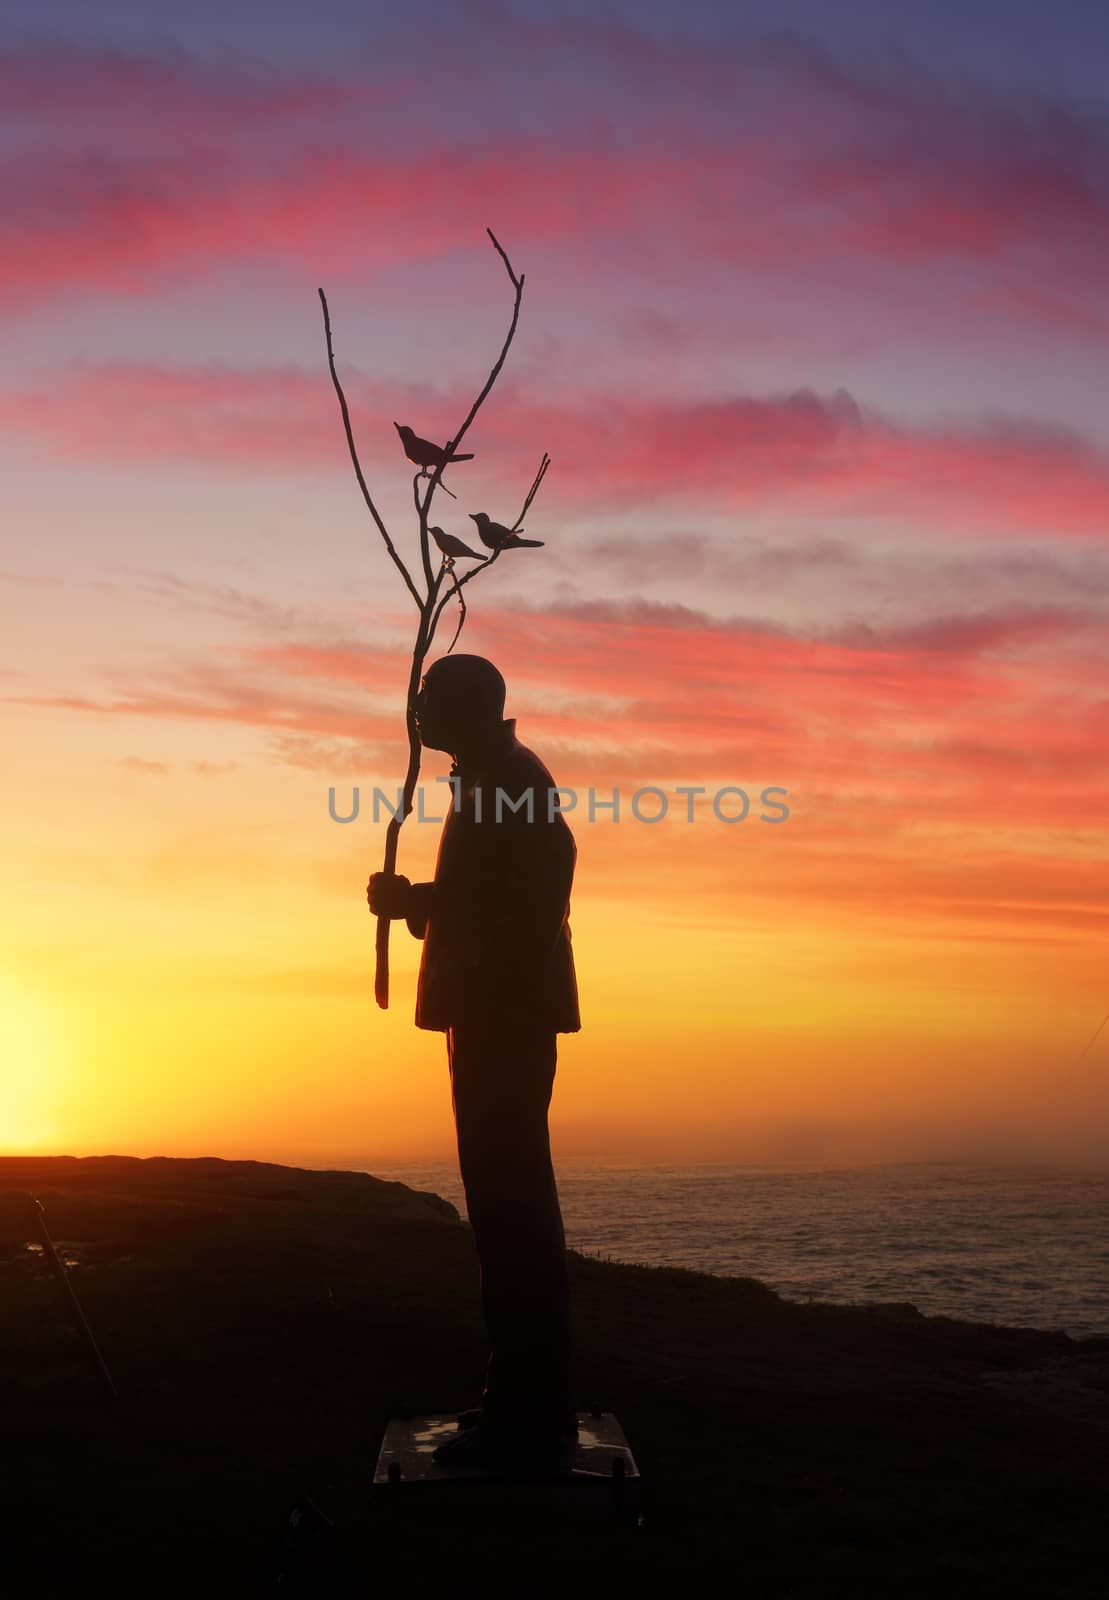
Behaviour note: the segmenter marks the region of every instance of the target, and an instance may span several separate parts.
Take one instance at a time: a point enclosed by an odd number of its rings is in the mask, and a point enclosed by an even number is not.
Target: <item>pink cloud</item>
[[[515,251],[538,241],[572,248],[580,273],[628,271],[639,262],[700,253],[751,271],[859,262],[905,271],[951,261],[989,269],[990,277],[952,286],[953,301],[1034,315],[1046,324],[1106,330],[1099,293],[1109,228],[1109,144],[1099,123],[1077,111],[961,96],[906,73],[884,84],[853,78],[816,49],[754,37],[734,49],[659,41],[624,23],[530,21],[516,16],[499,22],[471,18],[450,33],[453,45],[414,74],[404,59],[352,64],[342,73],[217,66],[183,56],[139,58],[51,43],[0,54],[0,94],[23,142],[2,168],[8,202],[0,225],[0,292],[18,307],[81,287],[134,294],[243,260],[348,274],[453,248],[486,249],[474,216],[494,219]],[[475,110],[490,82],[492,41],[499,75],[526,61],[533,105],[568,118],[556,140],[507,123],[501,100],[487,122]],[[60,119],[80,127],[82,158],[41,134]],[[396,108],[421,106],[398,152]]]
[[[1035,423],[1001,419],[909,429],[861,407],[843,390],[826,397],[804,390],[783,396],[686,402],[633,400],[617,395],[536,402],[520,385],[505,380],[482,412],[469,440],[489,469],[516,471],[544,447],[556,462],[546,494],[565,510],[663,504],[734,509],[774,504],[811,516],[845,515],[907,521],[937,533],[1074,535],[1102,541],[1109,537],[1109,456],[1075,433]],[[36,439],[58,456],[101,461],[186,460],[249,470],[348,469],[339,420],[326,375],[289,367],[238,369],[222,365],[171,367],[121,362],[74,365],[30,386],[0,390],[0,425]],[[450,397],[421,386],[378,383],[345,373],[363,459],[394,473],[401,467],[391,420],[402,413],[428,434],[449,435],[468,408],[469,394]]]
[[[685,157],[553,148],[534,138],[517,137],[507,149],[500,134],[462,149],[452,142],[399,158],[394,147],[375,157],[336,148],[291,154],[283,165],[259,170],[239,151],[210,147],[143,160],[108,151],[11,158],[0,165],[0,183],[10,200],[0,220],[0,297],[25,307],[60,292],[81,288],[141,294],[229,263],[266,262],[331,274],[367,270],[488,243],[475,217],[504,218],[513,250],[530,242],[624,238],[627,247],[687,174]]]
[[[582,892],[619,895],[642,874],[660,894],[680,890],[699,918],[734,919],[736,896],[814,921],[843,915],[925,931],[934,922],[972,938],[977,927],[1074,943],[1106,930],[1109,920],[1080,844],[1083,832],[1102,831],[1109,770],[1109,671],[1094,620],[1081,610],[1019,608],[868,631],[839,628],[817,637],[630,597],[617,600],[482,609],[468,626],[465,648],[492,656],[504,670],[520,737],[545,759],[559,783],[576,788]],[[319,777],[321,826],[326,825],[326,785],[362,785],[367,821],[370,784],[392,789],[406,763],[398,703],[407,665],[403,647],[334,637],[326,618],[288,618],[214,590],[207,599],[227,620],[251,625],[255,640],[194,661],[185,659],[137,685],[132,676],[105,670],[106,691],[19,698],[19,703],[92,715],[235,725],[264,737],[272,760]],[[587,821],[588,787],[605,799],[619,786],[625,811],[636,787],[725,782],[748,789],[756,834],[714,823],[702,797],[697,830],[608,827]],[[758,823],[760,789],[769,783],[786,788],[792,816],[778,834]],[[422,779],[429,790],[448,758],[428,754]],[[1006,829],[1020,830],[1020,850],[1006,846]],[[686,803],[673,792],[674,815]]]
[[[907,742],[933,774],[987,780],[1022,763],[1030,779],[1071,774],[1085,783],[1109,765],[1102,733],[1109,680],[1094,621],[1080,612],[1019,610],[883,630],[830,630],[821,638],[637,599],[484,610],[470,627],[466,645],[499,661],[530,722],[580,757],[596,760],[595,742],[616,762],[612,726],[624,757],[688,764],[692,752],[708,760],[754,754],[809,769],[817,749],[822,777],[869,769]],[[367,704],[367,697],[394,704],[404,679],[405,647],[329,639],[325,620],[314,637],[282,638],[224,649],[224,661],[186,662],[121,695],[64,695],[42,703],[113,714],[233,721],[282,734],[401,743],[399,719]],[[1051,643],[1028,673],[1026,651]]]

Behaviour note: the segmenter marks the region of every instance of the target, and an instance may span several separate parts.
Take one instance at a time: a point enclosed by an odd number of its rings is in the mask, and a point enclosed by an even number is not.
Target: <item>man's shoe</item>
[[[501,1432],[479,1421],[446,1440],[433,1451],[433,1458],[438,1464],[461,1469],[489,1470],[493,1469],[550,1472],[568,1471],[574,1459],[576,1440],[564,1436]]]
[[[457,1424],[460,1432],[473,1427],[482,1421],[483,1414],[482,1407],[478,1406],[461,1411],[457,1416]]]

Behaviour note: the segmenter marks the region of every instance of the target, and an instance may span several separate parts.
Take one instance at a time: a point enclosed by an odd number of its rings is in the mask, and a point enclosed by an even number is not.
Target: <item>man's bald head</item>
[[[442,656],[426,670],[415,710],[422,743],[432,748],[456,752],[460,744],[498,726],[503,719],[506,691],[505,680],[491,661],[476,655],[459,654]]]

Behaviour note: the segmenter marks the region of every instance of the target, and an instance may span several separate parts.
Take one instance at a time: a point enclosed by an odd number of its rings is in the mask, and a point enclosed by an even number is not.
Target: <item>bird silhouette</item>
[[[431,526],[429,531],[436,545],[444,555],[451,558],[458,557],[471,557],[475,559],[486,559],[481,552],[475,552],[458,537],[445,532],[439,526]]]
[[[416,435],[410,427],[393,422],[400,436],[407,460],[421,467],[424,474],[429,470],[454,461],[463,461],[473,459],[473,454],[452,454],[453,441],[448,441],[446,446],[440,446]]]
[[[494,550],[522,547],[542,547],[544,541],[524,539],[502,525],[491,520],[485,512],[469,514],[477,525],[480,538],[487,547]]]

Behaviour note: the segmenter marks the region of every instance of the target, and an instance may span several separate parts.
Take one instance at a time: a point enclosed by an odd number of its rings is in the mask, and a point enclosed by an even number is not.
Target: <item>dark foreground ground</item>
[[[3,1380],[2,1574],[11,1595],[104,1591],[109,1594],[626,1595],[871,1596],[1105,1596],[1109,1584],[1109,1342],[921,1316],[909,1305],[840,1308],[787,1304],[758,1282],[571,1259],[580,1404],[616,1411],[644,1475],[644,1525],[588,1529],[563,1510],[524,1517],[496,1510],[454,1526],[437,1510],[406,1532],[368,1491],[379,1443],[389,1414],[456,1410],[476,1401],[485,1355],[472,1234],[446,1204],[358,1174],[312,1172],[255,1163],[113,1158],[0,1159],[0,1351]],[[116,1408],[104,1397],[43,1261],[22,1247],[17,1190],[37,1193],[123,1399]]]

